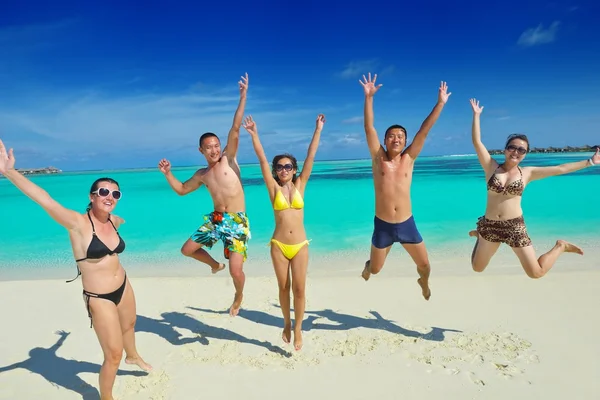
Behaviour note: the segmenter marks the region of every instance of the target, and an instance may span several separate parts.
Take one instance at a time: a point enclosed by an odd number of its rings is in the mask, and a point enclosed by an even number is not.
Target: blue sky
[[[399,5],[375,1],[353,5],[347,2],[307,1],[288,6],[281,2],[218,2],[202,5],[198,2],[145,2],[143,6],[113,2],[3,2],[0,14],[0,136],[17,154],[17,167],[56,166],[64,170],[108,169],[155,166],[160,158],[168,157],[174,165],[201,165],[204,159],[197,151],[197,139],[204,131],[215,131],[224,141],[238,101],[237,81],[242,73],[249,72],[250,86],[246,112],[255,118],[268,157],[287,150],[303,160],[318,112],[328,117],[317,159],[368,158],[362,123],[363,92],[358,80],[364,72],[378,73],[383,86],[375,98],[376,127],[381,137],[386,127],[397,122],[408,128],[410,139],[435,104],[440,80],[447,81],[452,95],[421,154],[426,155],[473,153],[470,137],[471,111],[468,98],[477,97],[485,107],[482,122],[483,138],[488,148],[500,148],[508,134],[520,131],[529,135],[533,146],[597,145],[600,122],[600,29],[594,15],[600,15],[600,6],[591,1],[507,1],[495,5],[469,1]],[[242,128],[239,162],[256,161],[248,135]]]

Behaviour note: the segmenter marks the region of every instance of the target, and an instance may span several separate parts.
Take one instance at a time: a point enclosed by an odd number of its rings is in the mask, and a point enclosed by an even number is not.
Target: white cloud
[[[544,29],[543,24],[539,24],[537,27],[528,29],[521,34],[518,40],[517,44],[525,47],[529,47],[541,44],[552,43],[556,38],[557,32],[561,21],[555,21],[546,29]]]
[[[510,116],[501,116],[503,117],[498,117],[497,119],[498,121],[502,121],[507,120],[511,118]]]
[[[55,93],[50,91],[34,94],[24,103],[0,104],[0,136],[7,145],[14,148],[21,166],[55,163],[59,160],[68,160],[67,164],[84,162],[92,168],[96,165],[108,166],[112,163],[130,166],[151,165],[161,157],[170,157],[183,162],[203,162],[197,150],[197,141],[200,135],[207,131],[215,132],[224,143],[240,98],[235,83],[232,88],[223,88],[197,93],[187,91],[165,94],[153,94],[113,96],[96,92],[76,93]],[[253,95],[251,87],[247,102],[245,115],[252,114],[257,123],[265,148],[290,151],[300,148],[304,153],[313,133],[316,111]],[[246,131],[241,128],[240,158],[255,158],[251,143]]]
[[[358,134],[346,134],[340,137],[336,140],[340,143],[348,145],[358,145],[362,143],[362,135]]]
[[[358,124],[363,122],[363,116],[357,116],[353,117],[343,120],[342,121],[343,124]]]
[[[382,67],[380,61],[376,59],[370,59],[372,60],[353,61],[348,63],[344,70],[338,73],[338,76],[345,79],[352,78],[360,79],[362,75],[370,72],[374,74],[377,73],[378,77],[393,72],[395,68],[393,65]]]

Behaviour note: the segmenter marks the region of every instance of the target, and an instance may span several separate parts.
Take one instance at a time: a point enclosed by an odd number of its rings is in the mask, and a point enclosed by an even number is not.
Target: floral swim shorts
[[[224,256],[228,260],[231,252],[242,254],[244,261],[247,259],[247,243],[251,236],[249,225],[249,220],[244,212],[237,212],[235,213],[214,211],[204,216],[204,223],[191,235],[190,239],[210,249],[220,239],[224,245]]]

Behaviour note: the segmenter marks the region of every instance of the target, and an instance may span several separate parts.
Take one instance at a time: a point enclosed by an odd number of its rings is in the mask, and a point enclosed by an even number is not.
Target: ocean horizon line
[[[35,168],[19,167],[18,170],[23,170],[38,169],[42,170],[46,168],[56,168],[62,172],[55,174],[33,174],[37,176],[47,176],[60,175],[66,173],[91,173],[104,172],[127,171],[143,171],[157,169],[157,166],[126,167],[113,169],[62,169],[53,165],[40,168]],[[450,154],[420,155],[419,159],[430,158],[473,157],[475,157],[477,153],[459,153],[455,154]],[[371,159],[367,157],[363,158],[347,158],[325,159],[316,159],[315,162],[318,163],[344,162],[351,161],[368,161]],[[176,170],[180,169],[199,168],[206,166],[203,162],[198,164],[186,165],[172,165],[172,168]],[[551,155],[555,156],[560,155],[572,155],[577,153],[581,153],[581,151],[575,151],[571,152],[543,153],[530,153],[529,156],[542,155]],[[241,162],[239,166],[258,166],[259,162]],[[303,163],[304,160],[297,159],[299,164]],[[0,175],[0,179],[5,177]],[[491,154],[494,156],[498,154]]]

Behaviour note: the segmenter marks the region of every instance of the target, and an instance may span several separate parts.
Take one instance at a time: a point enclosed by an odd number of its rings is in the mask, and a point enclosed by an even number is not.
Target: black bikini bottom
[[[119,305],[123,295],[126,285],[127,278],[125,274],[125,277],[123,283],[118,289],[110,293],[104,294],[98,294],[90,292],[83,290],[83,294],[86,299],[86,303],[89,319],[90,317],[90,329],[92,326],[92,317],[90,308],[89,301],[91,297],[105,299],[111,301],[116,305]]]

